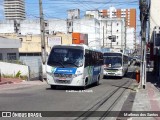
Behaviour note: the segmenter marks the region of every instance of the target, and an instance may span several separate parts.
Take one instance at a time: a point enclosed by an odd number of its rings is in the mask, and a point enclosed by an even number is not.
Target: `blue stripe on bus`
[[[98,75],[100,73],[101,69],[101,67],[99,66],[95,66],[93,69],[93,75]]]
[[[71,74],[75,74],[77,69],[78,68],[55,68],[57,69],[53,72],[56,73],[60,73]]]

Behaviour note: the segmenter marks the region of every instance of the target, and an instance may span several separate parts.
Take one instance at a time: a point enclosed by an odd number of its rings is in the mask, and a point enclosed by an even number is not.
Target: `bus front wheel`
[[[51,85],[51,89],[56,89],[56,85]]]
[[[85,79],[85,84],[82,89],[85,90],[87,87],[88,82],[88,78]]]

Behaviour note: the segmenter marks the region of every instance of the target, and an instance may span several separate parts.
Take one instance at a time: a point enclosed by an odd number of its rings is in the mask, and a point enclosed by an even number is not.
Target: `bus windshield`
[[[79,49],[65,48],[53,48],[51,51],[50,55],[49,56],[48,62],[47,64],[51,66],[58,67],[78,67],[83,66],[83,50]]]
[[[104,57],[104,64],[109,67],[121,67],[122,65],[122,57],[118,57],[114,56],[116,57],[112,56],[108,56],[110,57]]]

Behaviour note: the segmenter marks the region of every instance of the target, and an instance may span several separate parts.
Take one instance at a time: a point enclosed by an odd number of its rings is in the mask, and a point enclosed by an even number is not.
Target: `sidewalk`
[[[23,81],[23,80],[16,78],[1,78],[0,81],[0,85],[6,84],[10,84],[19,83]]]
[[[132,120],[160,120],[160,91],[159,84],[154,84],[156,83],[156,79],[154,75],[152,74],[154,73],[148,72],[147,75],[147,80],[146,87],[145,89],[141,88],[138,89],[138,83],[133,83],[136,87],[136,92],[137,90],[135,97],[133,101],[132,111],[134,112],[135,111],[143,111],[141,112],[146,114],[143,115],[147,115],[143,117],[132,117]],[[146,113],[144,112],[146,111]]]
[[[43,81],[43,82],[39,80],[29,81],[22,80],[18,79],[7,78],[3,79],[5,78],[1,79],[4,80],[0,82],[0,92],[4,91],[5,90],[17,89],[30,87],[35,86],[43,85],[47,85],[46,81]]]

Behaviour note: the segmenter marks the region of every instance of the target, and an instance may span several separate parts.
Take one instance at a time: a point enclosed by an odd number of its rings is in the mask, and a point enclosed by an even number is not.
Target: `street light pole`
[[[103,27],[103,49],[104,47],[104,25]]]
[[[42,5],[42,0],[39,0],[39,5],[40,19],[40,24],[41,38],[41,51],[42,65],[42,72],[41,70],[42,74],[42,77],[41,75],[42,78],[41,77],[42,80],[43,81],[43,64],[45,64],[46,60],[46,53],[45,40],[45,32],[44,19]]]
[[[150,2],[146,0],[139,0],[140,15],[141,25],[141,38],[142,36],[141,41],[141,50],[142,54],[141,52],[142,55],[141,62],[142,60],[141,65],[141,80],[139,88],[141,85],[145,90],[146,82],[146,35],[147,21],[150,8],[149,5],[150,7]]]
[[[112,18],[111,20],[111,37],[112,35]],[[111,40],[111,49],[112,47],[112,38]]]

